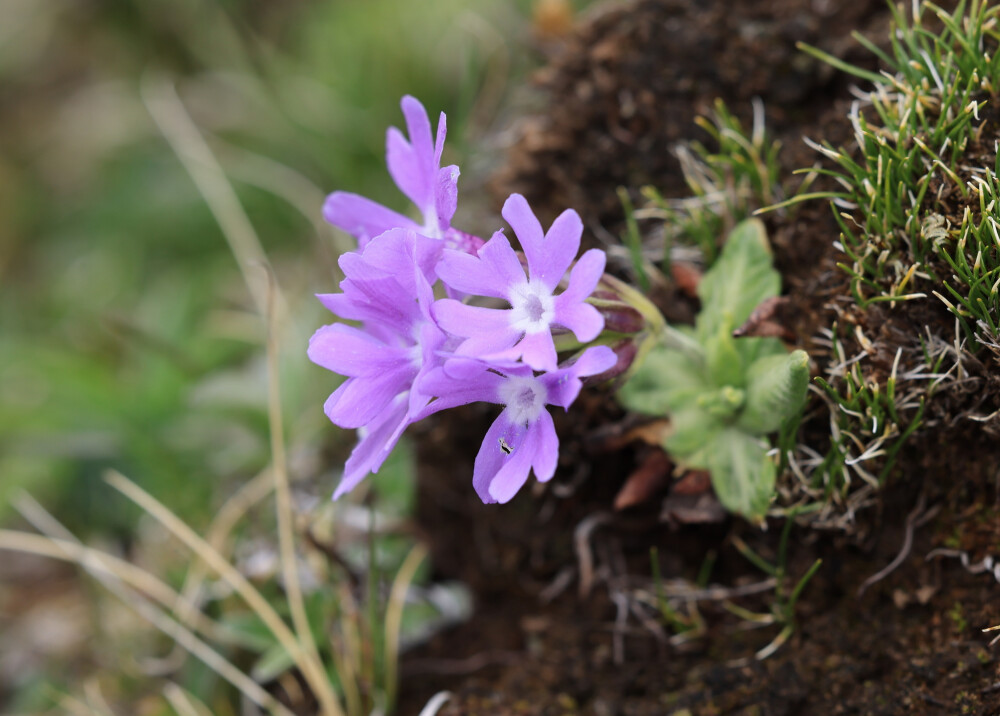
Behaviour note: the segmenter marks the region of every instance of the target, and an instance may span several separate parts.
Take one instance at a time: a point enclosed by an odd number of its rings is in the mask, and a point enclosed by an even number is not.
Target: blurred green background
[[[96,1],[4,0],[0,9],[0,514],[16,490],[26,486],[36,497],[65,504],[74,526],[124,527],[117,507],[91,488],[105,467],[114,466],[160,495],[174,494],[173,507],[189,517],[211,509],[214,481],[263,465],[267,457],[260,322],[219,224],[150,113],[150,99],[175,86],[181,105],[209,142],[275,270],[289,309],[283,347],[285,402],[292,440],[330,429],[320,421],[322,398],[333,388],[332,376],[304,361],[304,347],[310,331],[328,320],[310,295],[335,290],[335,254],[352,243],[320,222],[322,196],[336,188],[362,193],[402,210],[406,204],[383,168],[384,131],[401,123],[398,100],[406,92],[449,114],[449,161],[463,160],[514,72],[523,71],[529,3],[379,0],[324,2],[254,2],[247,0]],[[476,205],[474,176],[466,169],[463,206]],[[473,114],[482,122],[472,132],[465,130]]]
[[[292,475],[324,501],[332,491],[353,436],[333,429],[321,411],[336,378],[305,360],[306,341],[317,327],[331,320],[312,295],[336,290],[336,256],[354,242],[321,222],[323,196],[336,188],[361,193],[401,210],[408,208],[383,167],[385,129],[402,123],[398,102],[405,92],[419,97],[432,115],[448,112],[447,163],[462,163],[460,226],[474,232],[491,231],[499,220],[479,187],[503,153],[493,138],[513,116],[507,98],[537,60],[538,5],[564,5],[526,0],[334,0],[0,0],[0,524],[24,526],[11,504],[26,489],[77,534],[133,549],[140,512],[103,484],[103,472],[113,467],[140,484],[196,528],[205,525],[228,495],[269,463],[264,323],[248,286],[262,286],[264,256],[274,271],[284,304],[280,329],[283,405]],[[18,620],[17,574],[9,553],[0,553],[0,625],[11,635]],[[387,500],[405,515],[411,473],[405,452],[381,484]],[[0,681],[0,711],[6,690],[28,687]],[[25,672],[45,681],[45,665]],[[239,203],[226,202],[230,186]]]

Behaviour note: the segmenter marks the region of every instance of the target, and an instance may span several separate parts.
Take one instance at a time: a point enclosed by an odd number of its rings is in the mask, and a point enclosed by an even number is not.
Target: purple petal
[[[409,143],[397,128],[388,129],[386,143],[386,159],[390,174],[401,191],[423,212],[434,204],[434,196],[437,166],[434,162],[434,148],[431,142],[431,125],[424,107],[413,97],[405,96],[400,103],[406,121]]]
[[[418,225],[410,219],[375,202],[360,195],[344,192],[336,192],[327,197],[323,209],[323,216],[327,222],[356,237],[359,241],[359,247],[363,248],[371,239],[390,229],[401,227],[419,229]]]
[[[377,472],[394,447],[403,430],[407,426],[406,413],[407,401],[401,395],[364,433],[346,462],[342,479],[333,495],[334,500],[352,490],[371,472]]]
[[[336,373],[351,377],[380,375],[388,371],[399,370],[410,362],[405,350],[385,345],[360,329],[343,324],[334,324],[319,328],[310,339],[307,354],[312,362]]]
[[[538,448],[539,436],[538,431],[529,428],[519,428],[517,433],[512,433],[513,442],[506,441],[512,450],[489,484],[489,494],[496,502],[503,503],[509,502],[527,481]],[[499,445],[492,449],[504,451]]]
[[[542,244],[544,235],[541,225],[530,208],[525,198],[519,194],[512,194],[506,201],[502,210],[502,216],[512,227],[530,266],[541,265],[543,253]]]
[[[487,504],[498,501],[491,493],[491,484],[506,462],[513,456],[513,452],[508,454],[505,448],[519,447],[523,446],[523,438],[527,431],[527,427],[517,425],[511,422],[505,413],[501,413],[488,430],[474,462],[473,486],[482,501]],[[531,467],[529,458],[522,483],[527,479],[527,472]]]
[[[512,359],[510,354],[512,350],[516,350],[515,346],[522,335],[520,331],[508,327],[503,329],[470,337],[461,343],[454,353],[458,356],[464,356],[488,360],[496,359],[500,361],[506,361]]]
[[[316,294],[316,298],[320,301],[323,306],[339,317],[346,320],[364,320],[364,316],[359,314],[356,305],[351,301],[349,296],[343,293],[335,294]]]
[[[548,403],[567,409],[574,402],[582,387],[581,377],[600,374],[615,365],[617,358],[613,350],[607,346],[598,346],[589,348],[571,365],[538,377],[544,383],[548,391]]]
[[[440,227],[449,227],[457,207],[458,190],[457,185],[460,174],[459,166],[451,165],[438,170],[435,193],[436,211]]]
[[[405,95],[401,100],[401,108],[405,118],[409,139],[417,155],[427,166],[436,169],[438,165],[434,164],[435,148],[432,139],[431,123],[428,114],[420,101],[409,95]]]
[[[585,377],[597,375],[611,369],[617,363],[617,357],[613,349],[608,346],[595,346],[588,349],[574,362],[567,368],[578,377]]]
[[[453,250],[445,250],[437,267],[437,275],[452,289],[467,294],[503,298],[507,296],[511,285],[524,282],[525,278],[524,270],[509,242],[502,232],[498,231],[479,250],[477,256]]]
[[[411,389],[411,393],[413,397],[412,402],[418,397],[425,397],[429,400],[434,394],[425,392],[422,388],[423,377],[433,370],[442,366],[444,360],[439,354],[439,350],[446,339],[446,335],[434,324],[429,322],[420,327],[420,343],[422,354],[422,364]],[[411,408],[410,415],[415,415],[419,410]],[[424,407],[426,403],[419,408]]]
[[[444,248],[441,241],[427,237],[410,229],[396,229],[385,232],[373,239],[360,254],[351,254],[357,258],[347,261],[347,267],[342,260],[341,266],[345,273],[354,280],[363,269],[367,277],[375,277],[380,271],[383,276],[397,280],[405,293],[414,294],[416,290],[413,272],[415,266],[429,279],[434,279],[436,265],[440,259]]]
[[[367,280],[345,280],[341,284],[350,306],[350,310],[344,309],[337,314],[352,320],[362,320],[366,322],[377,322],[392,329],[395,334],[409,339],[412,334],[413,326],[423,320],[421,309],[413,293],[406,291],[393,277]]]
[[[557,300],[582,302],[593,293],[604,272],[606,261],[606,253],[599,249],[590,249],[582,255],[572,270],[566,291],[559,295]]]
[[[365,377],[359,378],[350,378],[328,398],[324,407],[326,414],[333,423],[344,428],[359,428],[372,422],[395,397],[409,389],[417,373],[411,366],[386,372],[376,378]]]
[[[440,166],[441,159],[447,131],[447,127],[446,114],[441,111],[438,122],[434,150],[434,167]]]
[[[398,187],[416,206],[423,208],[429,204],[433,187],[428,185],[426,169],[422,164],[412,146],[396,128],[390,128],[386,135],[386,162],[391,176]]]
[[[579,249],[583,226],[581,219],[575,211],[568,209],[558,216],[546,234],[540,250],[534,256],[527,254],[530,278],[539,280],[551,290],[555,289],[576,257]]]
[[[431,314],[442,329],[457,336],[464,337],[486,333],[493,333],[509,327],[509,318],[506,310],[467,305],[453,299],[441,299],[433,303]]]
[[[420,312],[427,324],[433,327],[437,333],[442,333],[435,323],[431,312],[435,300],[432,286],[425,273],[421,270],[419,266],[415,265],[411,268],[413,273],[414,292]],[[433,349],[436,350],[440,346],[436,344]],[[443,333],[441,342],[443,343]]]
[[[416,416],[420,415],[432,400],[432,396],[423,393],[417,390],[411,389],[408,395],[407,414],[408,418],[416,422],[417,418]]]
[[[556,298],[554,322],[571,330],[580,342],[585,343],[592,341],[601,333],[604,327],[604,318],[594,306],[584,303],[571,303],[560,305],[561,296]]]
[[[487,366],[479,363],[479,372],[469,373],[458,379],[451,376],[443,368],[435,368],[420,377],[419,390],[428,395],[437,396],[437,400],[433,401],[418,414],[413,416],[414,420],[421,419],[441,410],[477,402],[499,403],[499,389],[505,378],[487,370]]]
[[[557,368],[557,356],[552,336],[548,330],[536,333],[528,334],[516,345],[514,350],[518,351],[522,356],[524,361],[533,369],[539,371],[551,371]]]
[[[540,482],[546,482],[552,478],[555,472],[558,461],[559,442],[551,415],[546,411],[541,412],[537,421],[530,426],[529,430],[537,432],[537,445],[532,465],[536,479]]]

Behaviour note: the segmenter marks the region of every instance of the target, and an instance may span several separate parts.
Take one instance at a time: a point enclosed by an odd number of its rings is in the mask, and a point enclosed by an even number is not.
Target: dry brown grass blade
[[[237,523],[245,516],[246,512],[269,495],[273,489],[273,482],[269,467],[244,484],[222,505],[207,532],[206,539],[211,546],[222,555],[228,554],[230,547],[230,536]],[[174,610],[181,622],[187,622],[199,609],[199,593],[209,571],[203,562],[197,561],[190,566],[180,593],[180,600]],[[162,658],[144,665],[147,672],[164,675],[177,669],[183,656],[183,650],[178,645],[173,652]]]
[[[186,110],[171,81],[163,77],[150,76],[144,78],[141,88],[142,98],[154,121],[195,183],[223,232],[259,312],[263,316],[266,310],[267,296],[267,285],[253,276],[252,267],[259,264],[267,265],[267,259],[255,230],[208,144]]]
[[[165,506],[119,472],[110,469],[104,476],[108,483],[151,515],[187,546],[241,596],[289,654],[316,695],[332,690],[321,663],[313,658],[303,649],[296,636],[274,609],[237,569]],[[334,708],[326,713],[338,716],[343,713],[334,701]]]
[[[168,608],[184,608],[187,613],[182,621],[191,624],[197,631],[220,641],[229,641],[230,634],[226,629],[203,614],[192,604],[156,576],[124,560],[72,541],[24,532],[0,529],[0,550],[16,551],[74,563],[91,573],[99,573],[116,579]]]
[[[169,682],[163,689],[163,693],[165,698],[178,716],[212,716],[211,712],[206,705],[201,702],[175,683]]]
[[[341,675],[348,713],[354,715],[363,714],[362,700],[358,677],[361,667],[359,662],[363,651],[362,641],[358,629],[358,607],[349,586],[343,583],[340,587],[340,643],[331,644],[331,651],[337,673]]]
[[[386,610],[385,623],[385,665],[386,681],[385,686],[387,710],[393,711],[398,685],[398,665],[400,634],[406,594],[415,576],[417,570],[427,556],[427,548],[422,544],[417,544],[408,554],[396,575],[392,585]]]
[[[87,570],[93,577],[155,627],[171,638],[236,688],[253,702],[276,716],[295,716],[245,674],[198,637],[188,628],[135,592],[127,588],[125,582],[119,578],[106,576],[99,570]],[[56,545],[65,542],[80,547],[76,539],[68,530],[37,503],[24,496],[18,503],[17,508],[34,526],[46,534],[42,539],[48,539]]]
[[[299,640],[313,663],[322,664],[308,618],[301,586],[294,536],[294,511],[292,503],[286,457],[280,387],[279,352],[276,332],[277,290],[274,276],[265,264],[268,280],[266,321],[267,331],[268,417],[272,455],[272,474],[274,482],[281,562],[285,589],[294,627]],[[341,705],[328,680],[323,677],[323,687],[315,693],[320,703],[323,713],[337,716],[342,713]]]

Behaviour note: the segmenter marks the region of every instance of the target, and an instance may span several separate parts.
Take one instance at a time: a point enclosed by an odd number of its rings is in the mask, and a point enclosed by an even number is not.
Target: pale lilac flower
[[[453,291],[505,299],[511,306],[507,309],[494,309],[467,305],[453,299],[444,299],[434,304],[433,313],[442,329],[466,339],[456,352],[462,356],[516,360],[521,357],[534,370],[554,370],[558,362],[551,332],[554,326],[569,329],[584,344],[600,335],[604,321],[597,309],[584,302],[594,290],[604,271],[606,256],[598,248],[587,251],[573,267],[566,290],[557,296],[554,292],[577,255],[583,228],[580,218],[574,210],[563,211],[544,236],[542,228],[523,196],[513,193],[506,202],[502,213],[517,235],[528,264],[528,276],[505,236],[499,231],[474,255],[446,250],[437,268],[437,274]]]
[[[484,503],[507,503],[526,482],[531,470],[541,483],[553,477],[557,465],[559,442],[547,405],[554,405],[568,409],[580,392],[583,377],[598,375],[614,366],[616,359],[614,352],[606,346],[590,347],[572,364],[537,376],[524,364],[493,365],[473,360],[452,361],[446,368],[436,368],[422,377],[423,391],[440,396],[426,407],[420,417],[448,408],[475,402],[489,402],[503,405],[504,409],[488,430],[474,464],[473,486]]]
[[[441,167],[440,163],[446,134],[446,115],[440,114],[436,135],[433,139],[430,119],[423,105],[412,96],[404,96],[400,103],[406,122],[409,142],[397,128],[387,130],[386,159],[389,171],[398,188],[415,204],[422,216],[422,224],[367,198],[349,192],[335,192],[327,198],[323,211],[325,220],[358,238],[360,249],[364,249],[370,240],[390,229],[397,228],[409,229],[431,238],[445,240],[446,245],[462,250],[475,250],[482,244],[482,240],[451,227],[451,220],[456,210],[459,169],[456,165]]]
[[[359,428],[360,440],[347,463],[342,481],[333,497],[337,498],[354,487],[370,472],[377,472],[405,429],[433,397],[418,388],[419,378],[441,363],[438,354],[448,339],[429,315],[433,296],[427,272],[433,268],[441,243],[404,229],[393,229],[382,234],[368,244],[363,252],[343,255],[339,261],[346,278],[340,283],[344,293],[318,296],[322,303],[341,318],[363,322],[361,328],[338,323],[320,328],[309,341],[308,357],[319,365],[348,378],[327,400],[324,409],[330,420],[342,428]]]

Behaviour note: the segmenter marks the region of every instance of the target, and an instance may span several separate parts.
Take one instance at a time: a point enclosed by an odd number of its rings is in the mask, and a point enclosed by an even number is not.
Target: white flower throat
[[[540,282],[532,280],[512,288],[508,298],[512,307],[511,326],[526,333],[537,333],[549,330],[554,318],[554,298],[550,290]]]
[[[521,425],[528,425],[536,421],[547,403],[548,392],[544,384],[535,377],[518,377],[514,376],[507,379],[499,388],[499,397],[502,403],[506,406],[506,410],[512,422]]]

